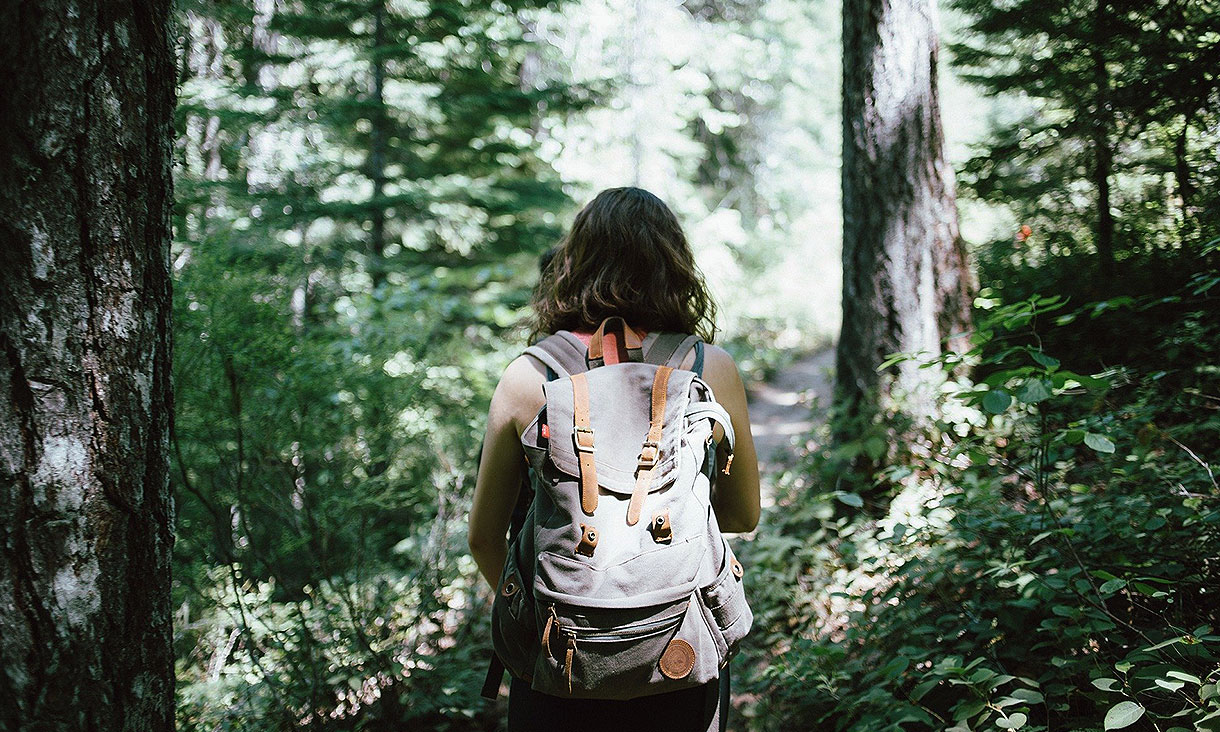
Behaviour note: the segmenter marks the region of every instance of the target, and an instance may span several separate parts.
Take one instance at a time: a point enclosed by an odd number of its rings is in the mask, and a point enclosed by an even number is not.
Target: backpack
[[[729,450],[723,473],[731,469],[733,434],[730,418],[701,377],[704,345],[696,335],[652,332],[641,342],[618,316],[602,321],[588,348],[572,333],[561,330],[524,350],[547,366],[544,405],[522,435],[532,497],[512,540],[492,606],[493,657],[483,694],[495,698],[505,668],[540,692],[564,697],[626,699],[696,686],[717,678],[750,628],[754,618],[745,598],[742,567],[719,529],[710,501],[719,460],[712,423],[721,423]],[[602,338],[609,327],[618,325],[631,360],[604,366]],[[676,369],[692,347],[697,354],[693,370]]]

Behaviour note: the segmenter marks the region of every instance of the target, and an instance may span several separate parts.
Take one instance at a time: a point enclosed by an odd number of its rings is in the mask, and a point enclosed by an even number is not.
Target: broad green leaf
[[[985,709],[985,702],[981,700],[970,700],[959,704],[954,711],[953,717],[955,721],[959,721],[964,720],[972,716]]]
[[[1111,579],[1100,586],[1099,591],[1106,594],[1115,592],[1125,587],[1127,583],[1126,580],[1120,579]]]
[[[1049,369],[1055,369],[1060,365],[1060,361],[1055,358],[1038,351],[1031,351],[1031,355],[1034,360],[1041,365]]]
[[[995,677],[996,673],[988,669],[983,668],[976,671],[971,676],[969,680],[973,683],[979,683]]]
[[[1145,710],[1140,704],[1130,701],[1124,701],[1110,708],[1104,719],[1104,729],[1108,730],[1124,728],[1131,725],[1143,715]]]
[[[1025,714],[1017,712],[1011,715],[1006,719],[1002,717],[996,720],[997,726],[1006,729],[1015,730],[1020,728],[1026,723],[1028,718]]]
[[[858,494],[842,492],[837,495],[838,500],[847,505],[858,508],[863,506],[863,500]]]
[[[1096,678],[1091,681],[1093,686],[1103,691],[1117,691],[1118,680],[1111,678]]]
[[[1022,386],[1016,397],[1027,404],[1034,404],[1044,400],[1053,395],[1043,380],[1039,379],[1028,379]]]
[[[1198,677],[1182,671],[1172,670],[1165,673],[1169,677],[1185,681],[1198,685],[1202,682]]]
[[[1084,442],[1087,446],[1100,453],[1104,453],[1109,454],[1115,452],[1115,445],[1110,439],[1103,435],[1095,433],[1087,433],[1084,437]]]
[[[996,414],[1002,413],[1011,405],[1012,399],[1011,395],[1007,392],[1001,389],[992,389],[985,394],[982,401],[983,408],[987,411]]]
[[[925,694],[933,688],[939,683],[939,679],[929,679],[917,685],[912,691],[910,696],[913,701],[917,701],[922,698]]]
[[[1011,692],[1011,696],[1031,704],[1040,704],[1045,701],[1044,696],[1038,691],[1030,689],[1018,688]]]
[[[909,353],[898,353],[890,354],[882,363],[878,365],[876,370],[879,372],[884,371],[899,363],[914,359],[916,355]]]
[[[1178,680],[1155,679],[1154,682],[1159,687],[1164,688],[1170,691],[1177,691],[1185,686],[1185,682]]]
[[[1152,597],[1164,597],[1170,594],[1143,582],[1133,582],[1132,585],[1136,590],[1142,594]]]

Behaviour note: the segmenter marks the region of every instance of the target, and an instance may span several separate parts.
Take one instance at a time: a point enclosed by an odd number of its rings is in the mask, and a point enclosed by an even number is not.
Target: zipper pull
[[[567,681],[568,693],[572,695],[572,668],[576,646],[576,639],[575,634],[573,631],[567,638],[564,667],[564,671]]]
[[[728,453],[725,465],[722,471],[724,475],[729,475],[731,467],[733,460],[734,454],[730,449],[730,452]]]
[[[549,642],[552,626],[559,627],[557,615],[553,604],[549,608],[549,613],[543,631],[541,642],[542,646],[550,655],[554,655]]]

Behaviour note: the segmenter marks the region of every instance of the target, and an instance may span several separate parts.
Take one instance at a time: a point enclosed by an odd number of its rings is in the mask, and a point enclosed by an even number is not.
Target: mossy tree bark
[[[5,258],[0,280],[0,730],[173,730],[174,688],[170,595],[173,502],[169,488],[167,451],[171,414],[170,261],[171,149],[175,70],[168,0],[92,3],[45,0],[35,3],[7,3],[0,12],[0,55],[5,71],[0,82],[0,236]]]
[[[946,160],[937,95],[938,42],[934,0],[845,0],[843,7],[843,161],[842,165],[843,247],[843,322],[836,355],[837,441],[853,439],[883,414],[895,394],[907,394],[901,415],[919,423],[931,416],[932,396],[924,386],[928,373],[909,361],[881,373],[876,370],[888,354],[902,351],[940,355],[948,337],[967,330],[972,286],[965,247],[958,230],[953,173]],[[856,473],[869,476],[882,459],[874,455],[858,463]]]

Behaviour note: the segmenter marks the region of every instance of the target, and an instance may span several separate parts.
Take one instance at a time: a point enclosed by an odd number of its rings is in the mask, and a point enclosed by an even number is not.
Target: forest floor
[[[835,347],[829,346],[800,356],[767,381],[750,385],[747,391],[752,430],[762,476],[762,504],[764,509],[773,503],[775,481],[782,471],[792,466],[805,447],[793,445],[795,440],[808,434],[812,428],[823,421],[832,397]]]

